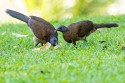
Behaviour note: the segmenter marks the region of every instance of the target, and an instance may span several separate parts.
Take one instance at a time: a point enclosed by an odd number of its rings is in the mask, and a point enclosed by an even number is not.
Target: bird
[[[6,9],[6,13],[13,17],[14,18],[18,19],[24,22],[28,25],[28,28],[29,26],[34,35],[33,39],[34,41],[34,47],[35,47],[40,43],[42,44],[40,45],[46,44],[48,42],[52,44],[50,45],[57,46],[58,44],[58,34],[54,26],[50,23],[42,18],[35,16],[27,16],[21,13],[14,10],[8,9]]]
[[[98,24],[91,22],[93,21],[87,20],[83,20],[85,21],[81,21],[74,23],[71,24],[67,27],[63,25],[58,27],[56,30],[57,31],[58,31],[62,32],[64,40],[69,43],[71,43],[75,45],[76,45],[76,41],[83,40],[87,41],[86,38],[87,37],[92,33],[94,32],[99,28],[105,28],[105,27],[109,28],[114,27],[118,27],[118,24],[116,23],[104,23]]]

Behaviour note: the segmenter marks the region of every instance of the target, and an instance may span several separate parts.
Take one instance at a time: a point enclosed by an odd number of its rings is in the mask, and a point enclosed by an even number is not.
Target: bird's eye
[[[55,43],[57,40],[54,40]]]
[[[58,28],[61,30],[62,30],[62,27]]]

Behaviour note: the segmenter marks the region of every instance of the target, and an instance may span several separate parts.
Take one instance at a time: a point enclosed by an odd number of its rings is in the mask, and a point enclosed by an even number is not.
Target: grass
[[[93,33],[87,38],[87,42],[85,42],[81,41],[77,42],[77,48],[76,48],[71,44],[67,43],[63,40],[62,35],[63,34],[59,33],[59,43],[62,43],[63,45],[61,48],[56,50],[52,49],[43,52],[41,51],[32,51],[33,46],[33,42],[32,39],[33,35],[31,31],[29,29],[26,24],[24,24],[21,22],[17,24],[18,23],[11,23],[1,24],[0,27],[0,82],[3,83],[125,83],[125,50],[121,50],[122,46],[124,46],[125,44],[125,16],[106,16],[104,17],[78,17],[76,18],[63,20],[58,22],[59,21],[52,21],[52,23],[56,28],[60,25],[69,25],[70,23],[77,22],[77,21],[89,19],[96,23],[98,23],[117,22],[120,26],[118,28],[106,29],[101,29],[105,31],[106,32],[99,33],[101,32],[97,31]],[[21,38],[17,38],[14,36],[12,36],[13,31],[15,33],[28,35],[28,37]],[[104,43],[99,43],[99,41],[103,41],[101,40],[107,41]],[[103,48],[104,46],[108,47],[104,49]],[[6,32],[6,34],[2,33]]]

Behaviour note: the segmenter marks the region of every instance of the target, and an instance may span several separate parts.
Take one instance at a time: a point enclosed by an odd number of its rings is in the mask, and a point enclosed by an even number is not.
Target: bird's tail
[[[20,13],[13,10],[8,9],[7,8],[6,13],[13,17],[22,21],[28,23],[29,17],[25,15]]]
[[[94,24],[94,28],[97,28],[95,29],[100,28],[109,28],[114,27],[118,27],[118,24],[114,23],[108,23],[106,24]]]

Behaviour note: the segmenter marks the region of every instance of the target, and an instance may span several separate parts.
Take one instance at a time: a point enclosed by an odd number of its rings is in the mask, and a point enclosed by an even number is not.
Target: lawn
[[[93,33],[88,37],[87,38],[87,42],[83,41],[78,41],[76,47],[64,41],[62,37],[62,35],[59,31],[59,41],[62,45],[62,47],[58,49],[55,50],[52,48],[48,50],[44,51],[33,51],[33,44],[34,44],[32,39],[33,35],[32,33],[25,23],[22,22],[17,20],[18,22],[19,23],[13,22],[6,23],[0,25],[0,83],[125,83],[125,50],[121,50],[121,48],[125,46],[125,16],[105,16],[93,17],[86,16],[84,17],[80,17],[58,21],[53,21],[51,22],[56,28],[61,25],[68,25],[71,23],[76,22],[82,20],[91,20],[96,23],[102,23],[115,22],[119,24],[119,28],[105,29],[100,29],[104,31],[102,32],[97,31]],[[14,36],[12,33],[14,33],[28,35],[27,37],[19,38]],[[101,41],[107,41],[103,43],[98,42]]]

